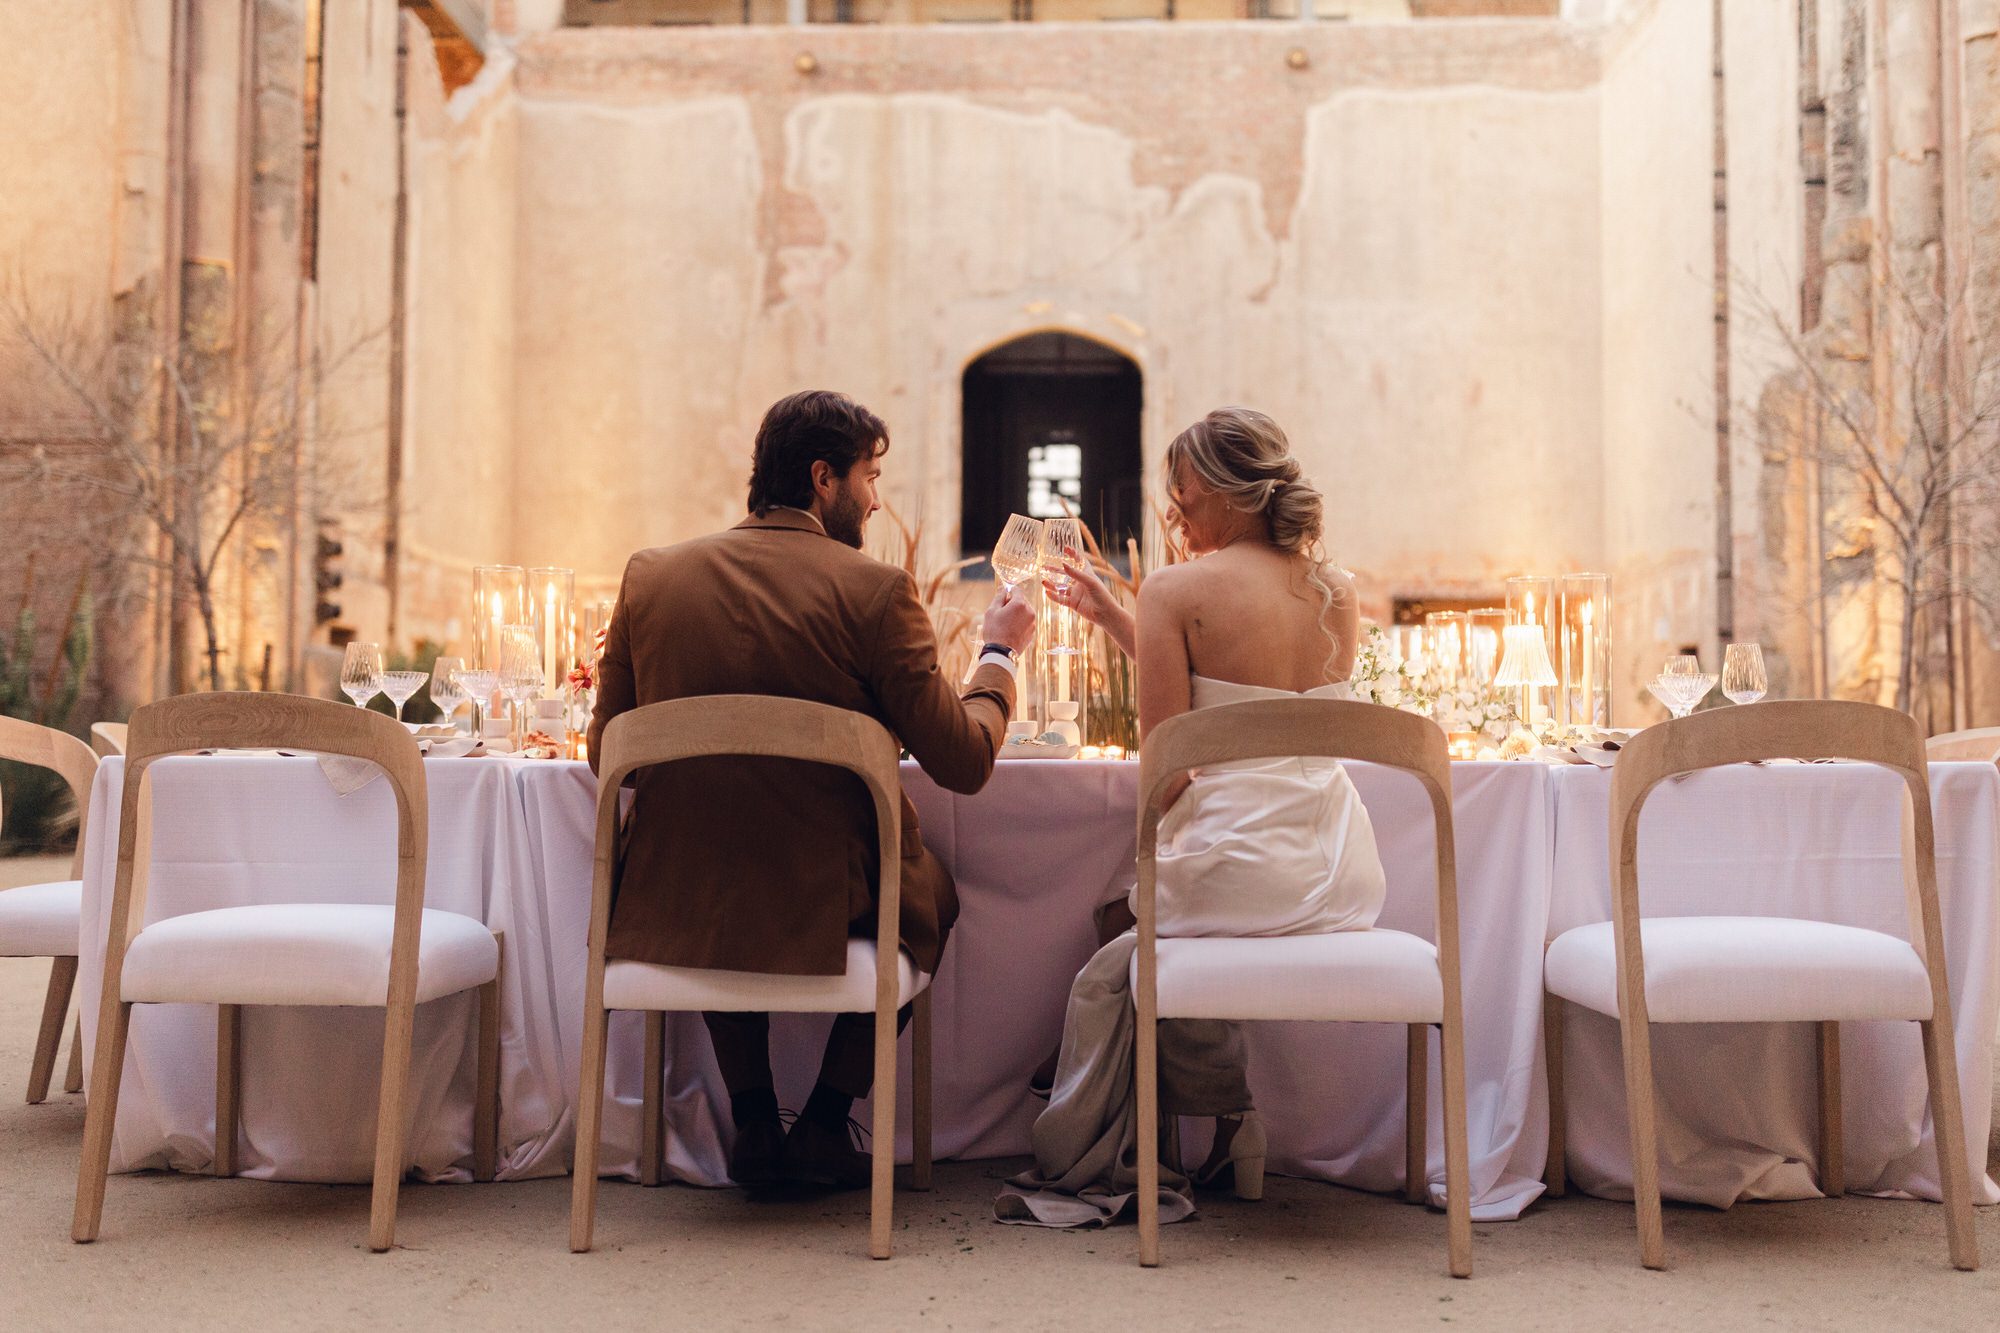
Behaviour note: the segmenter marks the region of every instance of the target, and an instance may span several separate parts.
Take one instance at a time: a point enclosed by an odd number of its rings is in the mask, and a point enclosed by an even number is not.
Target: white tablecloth
[[[1092,949],[1091,909],[1131,884],[1137,765],[1008,761],[977,798],[950,795],[905,766],[927,842],[955,872],[964,909],[935,987],[937,1152],[957,1158],[1025,1154],[1035,1111],[1026,1078],[1056,1042],[1070,979]],[[1541,944],[1558,930],[1609,915],[1604,772],[1529,764],[1454,765],[1475,1217],[1512,1218],[1538,1195],[1547,1132],[1540,1035]],[[571,1160],[595,784],[582,764],[441,759],[427,763],[431,805],[430,906],[468,913],[503,931],[502,1178],[561,1174]],[[1901,931],[1894,820],[1875,833],[1851,815],[1876,775],[1847,766],[1783,766],[1701,776],[1662,792],[1648,816],[1647,911],[1749,911],[1739,883],[1755,883],[1761,912],[1815,914]],[[218,756],[161,762],[149,917],[264,900],[391,901],[392,823],[383,783],[340,798],[311,759]],[[1706,1201],[1812,1192],[1798,1160],[1812,1143],[1811,1066],[1799,1031],[1657,1030],[1668,1195]],[[308,1180],[368,1179],[381,1022],[378,1011],[254,1010],[245,1017],[244,1168],[253,1175]],[[1401,1185],[1404,1036],[1390,1026],[1268,1024],[1251,1026],[1252,1081],[1270,1124],[1276,1168],[1380,1191]],[[1942,891],[1971,1152],[1984,1146],[2000,962],[1994,905],[2000,769],[1942,764],[1935,770]],[[212,1157],[213,1011],[147,1005],[135,1017],[114,1167],[205,1170]],[[1918,1139],[1925,1089],[1914,1029],[1851,1025],[1846,1048],[1850,1179],[1860,1187],[1936,1196],[1934,1158]],[[419,1009],[411,1161],[427,1178],[468,1178],[474,1057],[466,996]],[[1577,1019],[1569,1052],[1571,1174],[1582,1188],[1616,1194],[1627,1175],[1620,1075],[1608,1030]],[[1428,806],[1412,779],[1356,764],[1353,777],[1374,819],[1390,882],[1382,924],[1430,934],[1433,897]],[[688,1182],[719,1183],[727,1105],[698,1016],[677,1016],[668,1027],[669,1171]],[[85,867],[83,1014],[94,1025],[123,767],[114,759],[99,769]],[[614,1017],[602,1169],[636,1173],[640,1018]],[[773,1023],[780,1101],[797,1106],[810,1086],[826,1019],[795,1017]],[[1433,1068],[1430,1179],[1442,1188],[1441,1123]],[[1749,856],[1753,872],[1702,873]]]
[[[1640,834],[1640,904],[1644,916],[1749,915],[1811,917],[1909,937],[1901,861],[1900,778],[1873,766],[1787,764],[1714,770],[1663,784],[1645,803]],[[1721,1207],[1740,1199],[1818,1197],[1809,1165],[1817,1156],[1816,1050],[1810,1025],[1660,1025],[1652,1029],[1664,1196]],[[1984,1171],[1992,1107],[1992,1060],[2000,992],[2000,919],[1994,900],[2000,877],[2000,770],[1991,764],[1951,763],[1930,766],[1940,899],[1969,1162],[1977,1202],[2000,1202]],[[1853,1190],[1940,1198],[1919,1032],[1914,1023],[1845,1023],[1841,1031],[1847,1182]],[[1568,1164],[1573,1182],[1590,1193],[1630,1199],[1631,1161],[1616,1021],[1569,1006],[1567,1041]],[[1610,772],[1575,766],[1555,772],[1557,848],[1548,935],[1611,917],[1608,863]]]

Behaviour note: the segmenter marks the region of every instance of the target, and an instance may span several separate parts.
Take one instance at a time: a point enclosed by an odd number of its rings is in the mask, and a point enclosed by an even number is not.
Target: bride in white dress
[[[1358,615],[1353,585],[1322,553],[1323,498],[1303,477],[1282,430],[1269,417],[1246,408],[1215,411],[1173,440],[1164,458],[1174,520],[1195,560],[1154,571],[1143,583],[1136,617],[1121,608],[1087,566],[1071,562],[1072,587],[1045,590],[1101,627],[1138,663],[1141,738],[1168,718],[1195,709],[1271,697],[1345,698],[1358,642]],[[1160,830],[1155,902],[1160,936],[1279,936],[1371,928],[1383,904],[1384,878],[1367,813],[1338,761],[1279,759],[1212,766],[1172,790]],[[1124,1213],[1136,1184],[1132,1053],[1135,1029],[1127,976],[1137,937],[1128,929],[1103,945],[1073,983],[1049,1106],[1034,1126],[1035,1169],[1013,1180],[994,1205],[999,1220],[1053,1226],[1102,1225]],[[1193,1215],[1189,1184],[1230,1184],[1241,1198],[1261,1197],[1266,1138],[1251,1103],[1240,1026],[1219,1021],[1162,1021],[1159,1034],[1162,1114],[1216,1117],[1215,1147],[1192,1181],[1165,1164],[1160,1192],[1163,1223]]]

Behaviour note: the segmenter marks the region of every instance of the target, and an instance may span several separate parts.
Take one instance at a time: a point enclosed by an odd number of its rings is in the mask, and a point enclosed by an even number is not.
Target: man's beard
[[[863,547],[863,531],[868,514],[865,508],[853,494],[844,487],[838,491],[833,507],[823,515],[823,522],[827,535],[857,550]]]

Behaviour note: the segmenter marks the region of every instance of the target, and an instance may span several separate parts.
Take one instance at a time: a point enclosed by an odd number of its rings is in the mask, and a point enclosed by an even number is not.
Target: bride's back
[[[1343,570],[1319,565],[1320,580],[1331,590],[1332,604],[1310,576],[1313,566],[1306,555],[1284,553],[1266,544],[1245,542],[1164,572],[1176,584],[1172,600],[1180,620],[1191,673],[1210,679],[1297,692],[1347,680],[1352,669],[1358,641],[1358,610],[1353,586]]]

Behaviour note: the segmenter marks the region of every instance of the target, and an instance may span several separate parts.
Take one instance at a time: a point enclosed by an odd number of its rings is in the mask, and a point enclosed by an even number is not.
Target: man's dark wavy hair
[[[819,390],[798,392],[779,400],[767,411],[756,436],[748,496],[749,511],[761,516],[774,507],[810,508],[813,500],[812,464],[825,460],[839,477],[844,478],[855,464],[887,452],[888,436],[884,421],[843,393]]]

